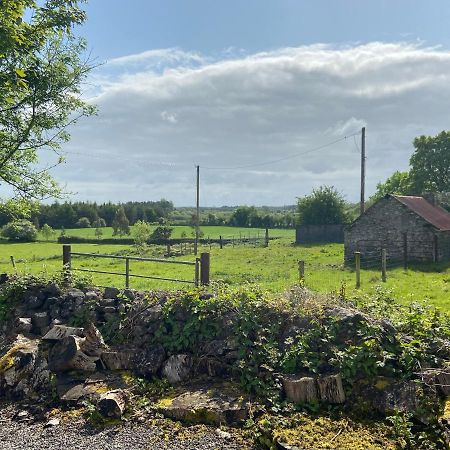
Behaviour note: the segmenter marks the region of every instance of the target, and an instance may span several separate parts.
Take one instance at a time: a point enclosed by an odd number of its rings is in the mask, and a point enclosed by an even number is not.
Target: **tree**
[[[142,221],[138,220],[133,227],[133,234],[135,245],[138,251],[142,252],[146,249],[147,242],[152,232],[152,225],[147,222]]]
[[[76,226],[79,228],[90,228],[91,226],[90,220],[86,217],[82,217],[76,222]]]
[[[9,223],[2,228],[1,233],[3,236],[12,241],[29,242],[36,241],[38,233],[37,230],[31,222],[26,220],[18,220]]]
[[[100,228],[106,227],[106,222],[103,218],[99,218],[93,222],[92,225],[93,227]]]
[[[95,235],[99,241],[102,236],[103,234],[103,232],[102,228],[98,227],[96,227],[95,231]]]
[[[437,192],[450,192],[450,132],[443,131],[435,136],[421,136],[414,139],[413,143],[415,150],[410,159],[410,175],[411,183],[416,194],[420,194],[426,191]]]
[[[112,223],[113,233],[114,237],[116,235],[130,235],[129,221],[125,213],[123,206],[120,206],[117,210],[115,216],[115,217]]]
[[[55,233],[52,227],[47,224],[44,224],[41,229],[41,232],[46,241],[49,241]]]
[[[155,228],[150,237],[152,239],[158,240],[161,239],[169,239],[171,236],[173,229],[170,227],[163,225],[164,226],[159,226]]]
[[[322,186],[317,189],[313,190],[311,194],[307,196],[298,199],[298,223],[302,225],[317,225],[342,224],[346,222],[345,201],[333,186]]]
[[[377,183],[377,189],[375,193],[370,200],[375,201],[383,197],[388,194],[407,195],[413,193],[413,189],[411,181],[409,172],[407,171],[404,172],[396,171],[383,183]]]
[[[80,117],[93,114],[95,109],[81,98],[81,86],[92,65],[82,58],[86,44],[73,33],[74,26],[82,24],[87,17],[79,5],[83,0],[9,0],[0,2],[0,181],[11,186],[19,197],[39,199],[57,195],[60,191],[56,183],[49,174],[49,169],[64,161],[58,152],[62,143],[69,139],[68,127],[75,123]],[[44,149],[55,151],[55,160],[44,167],[38,166],[38,151]]]

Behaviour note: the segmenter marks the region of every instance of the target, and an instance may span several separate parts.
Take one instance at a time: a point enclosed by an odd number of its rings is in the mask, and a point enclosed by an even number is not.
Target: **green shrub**
[[[9,240],[11,241],[28,242],[32,242],[37,240],[38,232],[35,226],[30,221],[26,220],[19,220],[8,223],[1,230],[1,234]]]
[[[90,228],[91,226],[90,220],[86,217],[81,217],[76,223],[76,227],[81,228]]]

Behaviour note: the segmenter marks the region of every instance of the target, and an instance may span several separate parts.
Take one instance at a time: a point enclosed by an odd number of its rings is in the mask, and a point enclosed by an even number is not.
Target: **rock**
[[[73,288],[71,288],[66,291],[65,296],[67,300],[76,302],[78,304],[82,303],[85,299],[85,293],[79,289]]]
[[[103,312],[106,314],[113,315],[117,312],[115,307],[113,306],[107,306],[103,307]]]
[[[317,383],[320,400],[327,403],[336,404],[340,404],[345,402],[345,394],[342,383],[342,379],[340,374],[332,375],[317,378]]]
[[[99,305],[103,311],[104,307],[115,307],[117,304],[117,300],[115,299],[110,298],[106,298],[104,299],[100,299],[99,301]]]
[[[224,363],[221,359],[212,357],[201,357],[196,365],[195,373],[201,375],[206,375],[213,378],[229,378],[231,374],[232,368],[229,364]]]
[[[85,379],[85,375],[72,373],[68,374],[64,374],[57,374],[56,391],[61,401],[69,403],[74,403],[84,398],[92,400],[98,399],[103,392],[111,390],[111,389],[102,377],[97,377],[93,375],[92,379]]]
[[[50,319],[47,313],[48,312],[37,312],[32,315],[31,320],[33,328],[35,331],[40,332],[41,329],[48,326],[50,323]]]
[[[99,295],[97,292],[93,291],[87,291],[85,294],[85,300],[88,301],[95,301],[99,300]]]
[[[170,356],[168,360],[164,363],[162,371],[163,376],[166,377],[169,383],[174,384],[182,382],[187,380],[190,378],[192,371],[193,361],[191,356],[186,354],[181,354],[177,355]]]
[[[106,287],[104,291],[104,295],[103,296],[104,298],[113,299],[117,299],[120,294],[121,291],[117,288],[113,287]]]
[[[445,398],[446,398],[450,397],[450,371],[441,370],[437,370],[435,374],[435,384],[437,388],[439,393]]]
[[[133,358],[133,363],[135,367],[136,372],[140,375],[146,377],[151,377],[157,374],[161,367],[163,363],[166,356],[166,353],[162,345],[155,345],[147,348],[143,351],[136,352]]]
[[[212,340],[204,344],[202,349],[202,353],[209,356],[223,356],[226,352],[231,350],[235,350],[235,346],[227,340]]]
[[[284,376],[282,380],[284,390],[287,400],[294,403],[309,403],[318,401],[318,389],[317,384],[315,379],[311,377],[293,376]]]
[[[44,303],[44,299],[43,298],[39,298],[36,296],[30,296],[27,301],[27,307],[29,310],[33,310],[38,309],[42,307]]]
[[[156,305],[146,310],[145,315],[145,321],[148,322],[153,322],[158,321],[162,319],[163,312],[162,311],[162,306],[159,304]]]
[[[132,361],[133,357],[133,353],[129,351],[104,351],[101,356],[101,359],[103,363],[108,370],[130,370],[134,368]],[[162,359],[157,370],[158,370],[164,357],[162,355]]]
[[[42,292],[48,297],[57,297],[61,295],[62,293],[62,291],[60,287],[55,283],[51,283],[49,284],[43,288]]]
[[[32,325],[31,318],[17,318],[15,326],[17,334],[18,333],[24,333],[26,334],[30,333],[32,329]]]
[[[232,436],[231,433],[225,431],[220,429],[221,428],[217,428],[215,431],[218,436],[223,439],[231,439]]]
[[[50,419],[44,426],[44,428],[48,428],[52,427],[57,426],[60,424],[60,419],[56,418],[52,418],[54,419]]]
[[[42,340],[58,341],[72,335],[82,337],[84,336],[84,332],[83,328],[78,328],[70,327],[62,325],[54,325],[42,338]]]
[[[199,423],[217,425],[225,423],[230,425],[239,424],[246,420],[249,416],[249,402],[243,398],[241,393],[236,391],[230,393],[230,387],[220,385],[195,387],[173,398],[167,399],[163,399],[156,405],[159,411],[167,417],[191,423]]]
[[[50,373],[48,369],[46,360],[39,352],[38,341],[25,338],[23,335],[18,335],[16,340],[5,354],[0,359],[0,389],[7,397],[18,398],[26,398],[36,400],[50,392]]]

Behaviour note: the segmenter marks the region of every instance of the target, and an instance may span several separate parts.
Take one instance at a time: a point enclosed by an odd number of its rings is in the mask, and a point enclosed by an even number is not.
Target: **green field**
[[[343,244],[309,245],[293,245],[294,230],[272,230],[272,235],[276,232],[285,237],[271,241],[268,248],[258,245],[229,245],[221,249],[217,245],[200,247],[200,251],[207,251],[211,253],[211,279],[236,286],[246,283],[255,283],[268,290],[281,291],[299,282],[298,261],[304,259],[306,266],[305,284],[312,289],[323,293],[336,292],[344,287],[348,296],[372,293],[379,286],[392,291],[394,297],[403,302],[414,300],[425,300],[443,309],[450,309],[450,266],[446,265],[423,267],[406,271],[401,268],[388,270],[388,279],[386,283],[381,282],[380,270],[363,270],[361,276],[361,289],[355,290],[355,275],[353,271],[342,267],[343,251]],[[0,245],[0,271],[10,273],[13,269],[9,256],[14,256],[18,272],[44,273],[53,274],[62,268],[62,246],[54,242],[17,243],[7,243],[3,241]],[[194,269],[190,266],[131,261],[130,266],[131,274],[194,280]],[[73,256],[73,268],[90,269],[123,273],[125,268],[124,260],[78,257]],[[123,255],[138,255],[132,246],[95,244],[72,244],[72,252]],[[131,287],[141,289],[177,288],[182,287],[183,283],[176,283],[136,278],[131,277]],[[212,237],[238,235],[249,230],[224,227],[204,227],[205,234]],[[124,286],[124,277],[117,275],[95,274],[93,280],[95,284],[102,285]],[[151,246],[144,256],[161,258],[166,250],[164,246]],[[195,261],[194,255],[187,254],[182,256],[172,257],[168,260]],[[177,235],[190,227],[176,227]],[[94,231],[90,229],[77,231],[77,235]],[[179,250],[179,246],[174,246],[173,250]]]
[[[220,226],[206,226],[201,228],[204,234],[204,238],[218,239],[221,235],[224,238],[254,237],[256,236],[264,237],[265,233],[265,229],[251,228],[247,228]],[[82,228],[80,229],[66,229],[65,232],[67,236],[76,236],[88,238],[98,238],[95,234],[95,228]],[[184,232],[188,238],[193,238],[193,228],[189,226],[172,226],[173,230],[172,235],[173,238],[181,238]],[[295,230],[291,229],[273,229],[269,231],[269,235],[275,237],[289,237],[294,239],[295,234]],[[133,227],[131,225],[131,236],[113,236],[113,229],[110,227],[101,228],[103,233],[102,238],[109,238],[132,237],[133,233]],[[55,231],[54,240],[60,235],[60,230]],[[40,239],[44,240],[44,236],[40,235]],[[153,225],[154,230],[158,225]]]

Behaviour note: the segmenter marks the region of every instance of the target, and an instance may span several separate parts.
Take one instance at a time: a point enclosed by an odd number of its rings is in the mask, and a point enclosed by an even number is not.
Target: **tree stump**
[[[345,394],[342,383],[342,379],[340,373],[335,375],[331,375],[317,378],[317,382],[318,388],[321,401],[333,404],[339,404],[345,402]]]
[[[309,403],[317,401],[318,399],[316,380],[311,377],[283,377],[283,385],[285,393],[287,400],[296,403],[302,403],[304,402]]]

